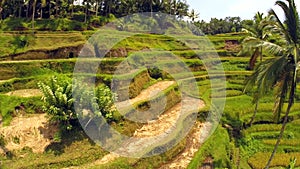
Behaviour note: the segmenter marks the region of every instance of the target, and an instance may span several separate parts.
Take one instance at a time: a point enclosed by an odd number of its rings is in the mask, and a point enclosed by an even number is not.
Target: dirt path
[[[22,90],[17,90],[6,93],[5,95],[11,96],[26,97],[42,96],[42,92],[38,89],[24,89]]]
[[[42,153],[49,144],[51,144],[52,139],[56,131],[58,131],[58,127],[54,125],[49,125],[48,120],[45,114],[40,114],[36,115],[32,115],[28,117],[15,117],[12,121],[10,125],[5,127],[0,127],[0,133],[4,136],[7,143],[5,146],[6,149],[10,151],[13,150],[19,150],[25,147],[27,147],[31,148],[33,152],[38,153]]]
[[[183,113],[187,113],[192,112],[188,110],[184,111],[181,103],[178,103],[170,109],[163,114],[159,116],[157,120],[150,121],[139,129],[135,131],[134,136],[127,144],[123,146],[115,152],[119,152],[122,154],[129,154],[134,152],[138,149],[147,149],[148,146],[155,147],[155,145],[161,145],[158,143],[166,141],[169,137],[170,133],[177,131],[178,125],[178,119]],[[192,133],[194,134],[189,137],[188,144],[181,156],[177,158],[182,160],[179,164],[175,163],[170,164],[171,168],[176,168],[176,166],[187,166],[194,154],[198,149],[200,145],[201,139],[200,141],[200,132],[201,124],[197,123],[195,130],[197,131]],[[108,163],[114,160],[120,156],[115,153],[110,153],[101,159],[94,162],[93,165],[99,165]],[[186,100],[185,104],[191,104],[186,107],[192,107],[198,104],[200,108],[204,107],[204,103],[198,99],[191,98],[187,98],[183,100]],[[135,138],[142,138],[139,140],[135,140]],[[193,139],[198,137],[199,139]]]
[[[186,146],[184,150],[178,155],[173,160],[159,168],[162,169],[167,169],[171,168],[178,169],[183,169],[187,168],[187,167],[193,158],[195,154],[199,149],[202,143],[205,141],[206,137],[208,137],[209,132],[208,132],[211,126],[210,125],[208,122],[203,124],[199,122],[196,122],[195,126],[193,129],[186,138]]]

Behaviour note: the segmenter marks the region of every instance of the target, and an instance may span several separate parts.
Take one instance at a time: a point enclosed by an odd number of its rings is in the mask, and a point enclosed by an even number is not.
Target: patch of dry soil
[[[42,96],[42,92],[38,89],[24,89],[22,90],[17,90],[6,93],[5,95],[11,96],[26,97]]]
[[[5,127],[0,127],[0,134],[2,134],[7,143],[5,146],[6,149],[10,151],[23,149],[25,147],[31,148],[34,153],[43,153],[46,147],[51,144],[54,135],[58,130],[58,126],[49,124],[45,114],[39,114],[37,115],[32,115],[28,117],[15,117],[12,121],[10,125]]]
[[[183,169],[187,168],[187,167],[193,158],[195,154],[199,149],[201,145],[206,140],[210,133],[209,131],[211,127],[211,124],[209,123],[208,122],[203,124],[199,122],[196,122],[196,125],[186,138],[186,145],[184,150],[173,159],[173,160],[159,168],[162,169],[167,169],[171,168],[176,169]]]

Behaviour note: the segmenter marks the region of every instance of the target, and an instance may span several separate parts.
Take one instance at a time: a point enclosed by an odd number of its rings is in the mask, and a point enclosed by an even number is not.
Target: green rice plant
[[[243,82],[246,82],[242,79],[227,79],[228,83],[233,84],[244,85],[245,83]]]
[[[295,158],[299,159],[300,157],[300,153],[277,153],[274,158],[272,162],[271,163],[270,167],[286,167],[289,165],[290,161],[291,158]],[[264,157],[268,157],[272,154],[270,153],[260,152],[255,154],[250,158],[249,158],[248,162],[253,169],[260,169],[264,168],[267,162],[267,158]],[[300,166],[297,162],[296,167],[298,167]]]
[[[279,131],[271,131],[267,132],[260,132],[250,133],[249,136],[255,139],[260,139],[258,140],[267,139],[274,139],[278,138],[279,134]],[[294,138],[294,136],[293,132],[288,131],[284,133],[283,138]]]
[[[239,96],[243,95],[243,92],[239,90],[226,90],[226,97],[232,97]]]
[[[255,119],[254,118],[254,123],[272,123],[274,122],[273,117],[273,113],[271,112],[258,112]],[[251,121],[250,120],[253,115],[254,107],[253,110],[243,115],[242,115],[241,119],[247,123]]]
[[[260,132],[275,131],[280,131],[281,127],[281,125],[277,124],[256,124],[258,125],[254,125],[249,128],[247,128],[247,129],[243,131],[246,135],[249,134],[256,132]]]
[[[300,144],[300,139],[289,139],[287,140],[281,140],[280,145],[292,146],[296,147],[294,146],[299,146]],[[261,141],[265,144],[274,146],[276,143],[276,139],[269,139],[267,140],[266,140]]]
[[[244,88],[244,86],[239,84],[237,84],[227,83],[226,85],[226,89],[229,90],[237,90],[242,92]]]

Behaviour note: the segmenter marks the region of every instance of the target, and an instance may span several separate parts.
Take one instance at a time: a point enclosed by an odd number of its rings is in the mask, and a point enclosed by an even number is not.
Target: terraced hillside
[[[162,135],[168,129],[179,135],[174,124],[182,103],[200,106],[196,109],[184,111],[183,121],[189,119],[188,117],[198,117],[191,130],[187,130],[187,136],[180,140],[164,153],[149,157],[139,158],[124,157],[108,152],[93,142],[80,127],[76,128],[71,132],[64,133],[59,139],[54,135],[50,140],[51,142],[42,153],[36,153],[26,146],[16,150],[10,150],[5,146],[9,144],[20,145],[21,134],[9,140],[3,134],[0,144],[5,153],[0,157],[2,168],[189,168],[193,169],[208,166],[214,166],[214,168],[261,168],[266,164],[265,157],[269,156],[279,131],[280,125],[273,122],[273,96],[264,97],[258,107],[258,114],[252,127],[247,127],[255,108],[252,102],[251,93],[243,93],[244,81],[252,72],[245,69],[249,61],[249,57],[236,57],[239,47],[238,43],[244,36],[239,34],[208,36],[220,57],[226,75],[226,104],[221,121],[214,133],[204,143],[205,134],[210,125],[205,120],[210,112],[212,98],[223,99],[222,92],[222,87],[211,83],[215,77],[219,77],[222,71],[217,69],[207,72],[207,63],[214,63],[215,59],[207,62],[199,59],[197,55],[210,56],[215,52],[210,49],[194,49],[173,38],[164,35],[142,34],[129,37],[117,44],[103,59],[95,58],[86,59],[87,64],[99,64],[98,70],[93,74],[85,74],[85,76],[95,78],[96,85],[103,83],[110,86],[115,80],[124,81],[129,80],[129,84],[123,86],[120,91],[129,89],[129,99],[120,95],[118,104],[126,113],[122,115],[116,115],[115,120],[111,125],[119,132],[126,135],[145,139],[147,144],[153,143],[152,147],[142,152],[142,154],[152,153],[158,147],[162,147],[170,143],[172,139],[163,139],[167,142],[154,142],[150,136]],[[55,75],[61,78],[74,77],[73,72],[80,49],[93,32],[52,33],[38,32],[34,43],[16,51],[11,50],[6,47],[19,34],[13,33],[1,33],[3,40],[0,44],[0,105],[3,126],[15,125],[14,120],[20,116],[31,118],[39,113],[43,113],[40,93],[36,91],[38,82],[45,82]],[[300,158],[300,152],[298,148],[300,136],[297,132],[299,120],[298,102],[293,108],[287,130],[274,161],[271,167],[283,167],[287,166],[291,157]],[[154,67],[139,69],[139,63],[148,63],[147,57],[163,58],[163,53],[157,48],[174,53],[191,71],[196,81],[198,89],[187,93],[180,93],[180,87],[189,87],[184,85],[190,80],[188,74],[178,71],[178,60],[163,59]],[[140,118],[141,122],[134,122],[125,118],[128,114],[135,115],[136,110],[143,111],[147,110],[162,102],[165,97],[166,109],[161,109],[160,114],[147,114],[146,120]],[[126,68],[126,73],[115,75],[117,68],[121,64],[136,68],[136,72]],[[183,37],[196,46],[200,44],[204,37]],[[131,141],[123,152],[129,152],[133,149],[144,146]],[[161,65],[167,65],[171,72],[165,72],[157,68]],[[128,32],[120,32],[117,36],[128,36]],[[23,113],[18,112],[21,105]],[[220,92],[212,92],[212,85],[215,90]],[[127,107],[129,101],[133,107]]]

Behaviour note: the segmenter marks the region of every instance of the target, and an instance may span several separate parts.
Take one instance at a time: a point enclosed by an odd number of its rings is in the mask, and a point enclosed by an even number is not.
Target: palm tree
[[[32,5],[32,13],[33,11],[32,16],[32,30],[34,30],[34,25],[35,13],[37,0],[33,0]]]
[[[31,22],[32,26],[32,30],[34,30],[35,13],[36,11],[37,0],[33,0],[32,3],[32,24]],[[44,5],[45,7],[46,1],[47,0],[41,0],[41,9]]]
[[[73,17],[74,11],[74,2],[77,0],[72,0],[71,3],[71,17]]]
[[[270,10],[268,13],[277,19],[269,25],[272,26],[274,32],[278,33],[283,36],[281,37],[285,40],[286,44],[281,46],[268,42],[261,42],[260,45],[271,53],[280,56],[265,61],[260,64],[252,75],[247,82],[246,87],[251,88],[250,84],[251,85],[255,85],[257,89],[256,92],[258,98],[269,92],[271,89],[275,88],[276,92],[276,99],[274,109],[274,113],[279,121],[281,112],[285,101],[287,98],[288,104],[287,109],[286,109],[280,132],[272,153],[265,168],[268,169],[275,154],[277,150],[282,137],[286,127],[288,120],[288,116],[293,105],[297,81],[296,80],[298,67],[299,51],[300,29],[299,16],[295,5],[294,0],[286,0],[287,3],[280,1],[276,1],[276,5],[281,7],[285,14],[285,25],[280,21],[277,15],[274,10]]]
[[[299,55],[300,29],[299,16],[294,0],[287,0],[287,4],[282,1],[277,1],[276,4],[281,7],[285,14],[286,21],[286,26],[280,21],[277,15],[274,10],[270,10],[270,14],[274,15],[277,19],[277,23],[276,25],[281,31],[285,38],[287,43],[285,54],[286,64],[284,74],[285,72],[284,79],[286,81],[282,81],[280,85],[282,91],[279,91],[280,97],[277,98],[278,111],[281,111],[285,97],[289,91],[288,106],[286,111],[282,125],[281,131],[271,156],[266,166],[267,169],[268,169],[273,158],[276,152],[283,134],[288,120],[288,116],[291,108],[294,102],[295,91],[297,84],[297,71],[299,67],[298,58],[299,60]]]
[[[24,5],[24,1],[23,0],[19,0],[18,3],[19,8],[18,13],[18,17],[21,18],[21,14],[23,5]],[[0,13],[1,13],[1,12],[0,11]]]
[[[44,18],[43,17],[43,8],[47,5],[46,0],[41,0],[40,4],[39,2],[40,12],[40,19]]]
[[[55,3],[55,17],[58,17],[59,5],[59,0],[56,0]]]
[[[265,27],[266,29],[267,24],[266,24],[270,18],[266,17],[263,17],[263,13],[257,12],[254,18],[254,24],[252,27],[242,28],[243,32],[245,32],[249,34],[249,36],[243,40],[243,47],[241,53],[246,51],[244,50],[247,50],[248,51],[253,49],[253,43],[258,44],[263,43],[263,41],[266,41],[269,36],[269,34],[266,30]],[[262,57],[263,49],[261,45],[259,46],[254,47],[254,51],[250,59],[248,68],[249,70],[253,70],[254,69],[257,58],[260,57],[260,61],[262,61]]]
[[[195,19],[199,18],[199,14],[195,12],[195,11],[193,8],[189,14],[189,16],[192,20],[193,23],[195,20]]]
[[[184,2],[179,1],[178,4],[177,14],[179,18],[180,19],[184,18],[183,17],[188,15],[188,8],[189,8],[187,4]],[[198,16],[199,18],[199,15]]]

